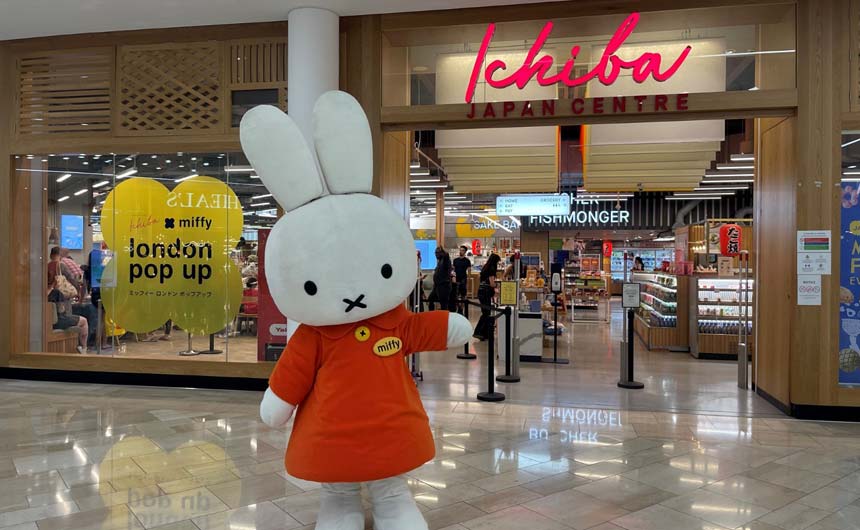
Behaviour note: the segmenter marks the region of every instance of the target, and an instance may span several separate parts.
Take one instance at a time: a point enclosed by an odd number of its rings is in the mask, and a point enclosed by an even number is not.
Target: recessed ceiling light
[[[88,191],[85,187],[84,189],[79,190],[74,193],[75,196],[78,196],[87,192]]]
[[[153,155],[152,154],[151,159],[155,159],[159,156],[157,155]]]
[[[192,161],[196,161],[197,159],[197,157],[191,157],[190,161],[191,160]]]
[[[252,207],[257,207],[266,206],[272,204],[269,202],[263,202],[259,203],[255,203],[249,205]]]
[[[64,181],[71,177],[73,175],[70,173],[66,173],[56,179],[56,183],[57,181],[59,183]]]
[[[270,193],[268,194],[266,194],[254,196],[251,197],[253,201],[254,200],[266,198],[272,197],[272,194]]]
[[[170,159],[166,159],[165,162],[166,164],[170,164],[171,162],[171,160]]]
[[[228,166],[225,170],[225,172],[230,173],[242,173],[240,172],[252,173],[254,172],[254,168],[250,166]]]
[[[99,188],[108,184],[109,184],[109,182],[108,180],[104,180],[93,185],[93,188]]]
[[[146,162],[142,162],[141,165],[144,166],[148,166],[148,163]]]
[[[62,202],[67,200],[71,197],[67,195],[64,196],[60,198],[59,198],[57,202]]]
[[[208,162],[204,162],[203,165],[205,166],[209,166],[209,163]]]
[[[137,169],[135,168],[131,168],[116,175],[116,179],[120,179],[128,177],[137,173]]]

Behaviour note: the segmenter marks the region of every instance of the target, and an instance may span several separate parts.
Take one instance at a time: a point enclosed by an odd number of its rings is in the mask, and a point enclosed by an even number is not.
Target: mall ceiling
[[[300,0],[188,0],[90,0],[69,1],[44,0],[1,0],[0,5],[0,41],[46,36],[128,30],[274,21],[284,21],[290,9],[311,5],[328,9],[344,16],[517,4],[539,3],[546,0],[319,0],[312,2]]]

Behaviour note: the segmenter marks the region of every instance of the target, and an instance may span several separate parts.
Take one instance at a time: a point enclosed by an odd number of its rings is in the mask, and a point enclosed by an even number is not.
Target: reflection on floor
[[[437,444],[436,459],[408,474],[412,491],[432,530],[676,530],[699,529],[794,530],[846,530],[860,527],[860,424],[815,423],[781,418],[629,411],[626,407],[562,407],[543,400],[531,405],[425,399]],[[271,430],[257,420],[258,392],[218,391],[31,382],[0,380],[0,528],[20,530],[100,530],[143,529],[182,530],[314,528],[318,503],[318,485],[286,476],[282,466],[288,433]]]

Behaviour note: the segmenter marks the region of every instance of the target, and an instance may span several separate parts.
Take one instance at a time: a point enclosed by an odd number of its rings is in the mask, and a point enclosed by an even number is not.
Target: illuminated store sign
[[[661,71],[663,58],[659,53],[647,52],[632,61],[625,61],[615,54],[634,30],[640,18],[639,13],[632,13],[623,21],[607,44],[599,61],[588,73],[578,77],[572,77],[576,59],[582,48],[575,44],[570,51],[570,57],[556,75],[547,75],[556,70],[552,56],[545,54],[537,58],[549,36],[553,27],[552,22],[547,22],[531,47],[522,65],[509,75],[502,78],[493,78],[498,71],[508,71],[508,65],[500,59],[490,62],[484,70],[483,77],[489,86],[499,89],[515,85],[522,90],[534,77],[541,86],[546,86],[561,83],[569,87],[580,86],[596,78],[603,84],[608,86],[613,84],[619,76],[622,70],[631,70],[633,80],[637,83],[643,83],[650,78],[662,82],[672,77],[679,69],[691,51],[691,47],[687,46],[667,68]],[[477,54],[465,95],[465,103],[471,103],[495,29],[495,24],[489,24]]]
[[[542,225],[555,227],[564,226],[573,227],[583,225],[629,225],[631,216],[629,211],[625,210],[607,209],[602,210],[582,210],[574,211],[567,215],[557,215],[531,216],[527,217],[530,226],[536,228]]]

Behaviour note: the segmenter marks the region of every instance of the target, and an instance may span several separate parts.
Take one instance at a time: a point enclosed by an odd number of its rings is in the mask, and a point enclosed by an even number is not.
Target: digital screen
[[[520,216],[545,215],[566,215],[570,214],[570,197],[565,194],[525,194],[523,195],[499,195],[496,199],[496,215],[503,215]]]
[[[83,249],[84,233],[84,220],[83,216],[77,215],[64,215],[61,216],[61,247],[73,250],[79,250]]]
[[[435,239],[433,240],[414,240],[416,249],[421,252],[421,270],[430,270],[435,269],[437,262],[435,255],[435,251],[438,245]]]

